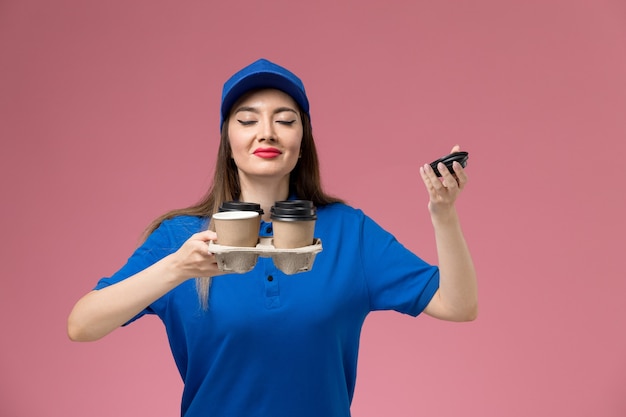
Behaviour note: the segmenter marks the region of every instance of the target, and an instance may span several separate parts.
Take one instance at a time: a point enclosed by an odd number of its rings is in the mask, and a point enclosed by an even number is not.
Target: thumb
[[[457,143],[456,145],[454,145],[451,151],[451,153],[459,152],[460,151],[460,147]]]
[[[217,236],[215,232],[210,230],[205,230],[194,235],[194,238],[200,240],[204,242],[207,242],[211,240],[216,240]]]

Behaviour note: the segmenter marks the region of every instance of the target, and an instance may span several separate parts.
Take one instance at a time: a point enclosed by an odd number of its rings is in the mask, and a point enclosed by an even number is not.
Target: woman
[[[213,184],[205,198],[196,206],[171,212],[154,221],[147,231],[145,241],[117,273],[98,282],[96,288],[78,301],[68,319],[68,336],[75,341],[94,341],[147,313],[159,315],[165,325],[174,358],[185,384],[181,409],[182,416],[349,416],[356,375],[359,338],[363,321],[370,311],[391,309],[415,316],[423,312],[439,319],[457,321],[473,320],[477,313],[477,293],[474,267],[453,204],[468,180],[462,167],[456,162],[453,174],[440,164],[441,180],[427,163],[419,171],[430,197],[429,208],[436,239],[439,266],[429,265],[407,249],[360,210],[352,208],[323,192],[309,114],[309,104],[302,81],[291,72],[262,58],[236,73],[224,85],[221,110],[221,138]],[[316,236],[323,242],[324,250],[316,258],[311,272],[286,276],[274,266],[271,258],[260,258],[251,272],[228,276],[219,270],[214,255],[208,252],[207,242],[218,239],[208,223],[223,201],[235,200],[259,203],[264,211],[259,236],[271,236],[270,207],[277,201],[291,198],[311,200],[317,207]]]

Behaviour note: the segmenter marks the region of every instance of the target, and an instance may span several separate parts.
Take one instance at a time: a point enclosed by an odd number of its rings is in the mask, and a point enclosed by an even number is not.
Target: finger
[[[462,166],[459,162],[455,161],[453,164],[453,169],[458,183],[460,188],[463,188],[467,182],[468,178],[466,173]]]
[[[429,164],[425,164],[424,166],[420,168],[420,172],[424,182],[427,188],[431,193],[441,187],[441,182],[434,172],[433,168]]]
[[[228,271],[224,271],[219,268],[219,265],[217,260],[217,256],[214,254],[208,254],[210,255],[208,261],[209,261],[210,269],[208,273],[211,277],[232,273]]]
[[[438,165],[438,169],[442,176],[443,181],[442,182],[444,187],[448,189],[455,188],[458,186],[457,180],[443,163],[439,163]]]
[[[459,152],[460,151],[460,147],[457,143],[457,145],[454,145],[451,151],[451,153]]]
[[[204,259],[214,255],[212,251],[211,253],[210,247],[208,242],[199,239],[195,239],[192,237],[180,248],[182,249],[186,248],[186,255],[190,257],[194,256],[199,255]]]
[[[424,183],[427,187],[430,187],[430,180],[427,175],[425,170],[426,168],[425,164],[424,166],[421,166],[419,170],[420,172],[420,176],[421,176]]]
[[[207,242],[211,240],[216,240],[217,236],[215,232],[210,230],[204,230],[206,231],[198,232],[191,236],[191,239],[198,240],[200,240],[204,242]]]

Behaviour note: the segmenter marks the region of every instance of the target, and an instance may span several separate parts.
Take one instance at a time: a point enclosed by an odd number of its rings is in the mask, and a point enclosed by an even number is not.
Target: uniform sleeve
[[[381,227],[370,218],[363,215],[362,227],[360,233],[361,249],[361,258],[369,294],[371,310],[393,310],[413,316],[420,314],[428,304],[439,287],[439,270],[437,266],[428,264],[401,244],[394,236]]]
[[[164,221],[155,231],[151,233],[143,244],[137,248],[127,261],[125,265],[111,276],[100,279],[94,289],[98,290],[119,282],[147,268],[166,256],[176,251],[191,235],[199,230],[199,222],[194,219],[177,218]],[[127,324],[137,319],[146,314],[155,314],[155,310],[161,305],[165,303],[164,296],[133,318]]]

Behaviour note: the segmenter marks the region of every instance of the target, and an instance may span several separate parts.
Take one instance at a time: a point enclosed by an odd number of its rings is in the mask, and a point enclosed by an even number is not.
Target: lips
[[[275,148],[258,148],[252,153],[257,156],[263,158],[269,159],[270,158],[274,158],[280,155],[282,152]]]

